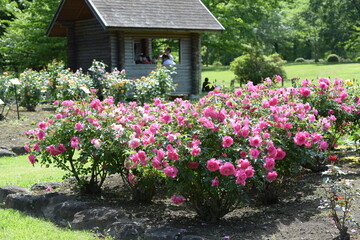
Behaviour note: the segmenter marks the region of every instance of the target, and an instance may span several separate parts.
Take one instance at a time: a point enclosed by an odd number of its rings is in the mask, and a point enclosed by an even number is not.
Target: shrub
[[[19,80],[21,84],[19,87],[20,105],[21,106],[25,107],[28,111],[35,111],[36,107],[44,98],[44,93],[46,89],[44,87],[44,82],[46,81],[46,77],[42,74],[39,72],[29,69],[24,72],[20,74]]]
[[[340,62],[340,57],[338,55],[334,54],[330,54],[330,56],[329,54],[326,60],[328,62]]]
[[[311,94],[323,95],[325,80],[320,81],[321,86],[317,91],[310,89],[313,84],[304,83],[303,88],[274,88],[270,78],[264,84],[255,85],[250,82],[244,87],[231,92],[213,91],[195,103],[178,99],[173,102],[164,102],[157,97],[153,102],[139,105],[135,102],[115,105],[111,96],[102,102],[97,99],[85,100],[78,102],[64,101],[56,117],[49,121],[39,124],[39,128],[28,132],[31,142],[26,147],[31,153],[29,160],[34,164],[36,160],[45,165],[54,164],[66,170],[75,177],[87,192],[98,192],[106,176],[111,173],[119,173],[133,194],[133,199],[142,198],[146,201],[150,201],[158,184],[166,183],[169,195],[174,203],[179,204],[186,200],[202,219],[215,220],[220,218],[237,206],[246,203],[250,189],[264,190],[271,182],[277,181],[278,174],[285,179],[298,173],[305,167],[313,167],[324,162],[328,145],[326,135],[336,120],[333,115],[322,115],[320,110],[315,109],[310,100]],[[346,105],[343,100],[339,105],[359,118],[359,98],[350,99],[354,105]],[[334,99],[347,97],[338,82],[330,94],[334,94]]]
[[[267,57],[268,59],[268,61],[273,62],[279,65],[283,65],[287,63],[287,61],[282,59],[283,58],[279,55],[281,54],[275,53],[273,54],[272,54]]]
[[[294,62],[305,62],[305,59],[303,58],[296,58]]]
[[[220,67],[224,65],[219,61],[214,61],[213,66],[216,67]]]
[[[237,80],[242,84],[247,83],[245,82],[251,81],[255,84],[259,83],[267,77],[273,78],[276,74],[286,78],[285,72],[277,63],[267,60],[265,56],[260,51],[256,50],[252,50],[248,53],[235,59],[230,65],[230,70],[232,70],[236,76]]]
[[[358,62],[360,62],[360,57],[357,57],[355,61]]]
[[[164,67],[159,67],[154,71],[153,71],[146,77],[144,76],[139,79],[136,79],[133,84],[133,97],[138,101],[142,103],[146,102],[150,102],[157,97],[161,98],[165,98],[169,96],[175,90],[176,86],[173,82],[171,75],[176,73],[173,68],[169,68],[162,66]]]

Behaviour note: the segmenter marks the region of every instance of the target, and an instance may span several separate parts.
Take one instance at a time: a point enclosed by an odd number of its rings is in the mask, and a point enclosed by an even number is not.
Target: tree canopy
[[[318,60],[326,57],[333,52],[343,58],[359,58],[360,34],[359,18],[360,14],[360,0],[350,0],[346,1],[340,0],[203,0],[203,2],[226,29],[223,33],[215,34],[204,34],[202,42],[203,46],[203,62],[207,65],[219,60],[222,64],[228,65],[235,58],[245,53],[247,46],[261,43],[265,48],[264,52],[268,54],[279,53],[284,60],[293,61],[299,57]],[[2,67],[19,70],[26,68],[41,68],[54,58],[61,60],[66,60],[66,38],[50,38],[45,36],[45,32],[58,5],[60,0],[0,0],[0,62]]]

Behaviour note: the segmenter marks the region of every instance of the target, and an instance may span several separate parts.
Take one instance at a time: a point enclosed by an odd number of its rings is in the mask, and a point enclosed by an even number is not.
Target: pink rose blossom
[[[236,183],[241,185],[245,186],[246,184],[247,175],[246,175],[245,171],[240,169],[240,171],[239,169],[236,173]]]
[[[306,132],[299,132],[298,134],[297,132],[294,138],[295,145],[296,144],[300,146],[303,145],[307,142],[307,138],[309,134]]]
[[[285,158],[286,154],[287,153],[280,148],[278,148],[277,151],[275,158],[275,160],[281,160]]]
[[[235,141],[231,138],[233,137],[228,136],[224,136],[222,140],[223,140],[222,145],[224,147],[230,147],[234,142]]]
[[[202,149],[196,146],[192,148],[190,154],[194,156],[198,155],[199,153],[200,155],[201,150]]]
[[[266,179],[271,182],[272,181],[276,180],[276,179],[278,175],[275,171],[271,171],[273,172],[268,172]]]
[[[167,157],[171,160],[175,161],[179,160],[179,155],[176,151],[172,151],[167,153]]]
[[[172,197],[171,195],[171,201],[175,204],[182,204],[185,200],[186,199],[182,196],[181,195],[177,196],[173,195]]]
[[[95,138],[94,137],[91,141],[91,145],[92,143],[96,149],[100,149],[101,141],[99,139]]]
[[[162,169],[162,167],[160,161],[159,161],[156,159],[155,158],[152,162],[152,166],[156,169],[158,170]]]
[[[250,146],[257,147],[261,146],[262,140],[260,136],[259,135],[255,135],[257,136],[251,137],[249,138]]]
[[[36,159],[35,155],[32,155],[32,154],[28,156],[28,161],[29,159],[30,163],[34,165],[36,163]]]
[[[328,148],[328,144],[327,141],[321,141],[319,147],[320,150],[326,150]]]
[[[255,172],[252,166],[249,166],[246,170],[245,168],[245,173],[248,179],[249,178],[250,178],[254,176],[254,172]]]
[[[30,152],[31,151],[29,146],[26,144],[25,146],[24,144],[24,148],[29,154]]]
[[[211,187],[218,186],[219,185],[219,181],[217,175],[212,181]]]
[[[84,129],[85,124],[83,124],[80,122],[79,122],[75,124],[75,129],[78,131],[82,131],[83,127]]]
[[[136,176],[132,173],[129,173],[128,175],[128,179],[129,183],[133,185],[137,184]]]
[[[44,140],[45,138],[45,134],[46,136],[45,132],[41,131],[39,131],[37,135],[39,140]]]
[[[263,166],[264,168],[270,171],[272,171],[275,166],[275,160],[272,158],[266,158],[265,160],[266,162]]]
[[[174,178],[177,176],[178,170],[176,167],[172,166],[167,166],[169,167],[166,167],[163,171],[165,175],[169,177]]]
[[[235,168],[233,164],[229,162],[228,162],[224,163],[224,164],[220,166],[219,171],[220,169],[220,174],[224,175],[225,176],[234,175],[235,173]]]
[[[253,158],[256,159],[257,159],[261,152],[261,150],[257,149],[250,149],[250,153]]]
[[[192,169],[197,169],[199,167],[199,163],[197,162],[189,162],[188,165],[189,168]]]
[[[47,126],[46,122],[42,121],[43,122],[39,122],[38,125],[39,129],[44,130],[48,129],[47,128]]]
[[[219,165],[219,161],[217,160],[214,159],[216,158],[213,158],[207,161],[207,169],[210,171],[214,171],[218,170],[220,166]]]
[[[138,138],[134,138],[130,140],[128,144],[130,148],[134,149],[138,147],[139,145],[140,147],[140,140]]]

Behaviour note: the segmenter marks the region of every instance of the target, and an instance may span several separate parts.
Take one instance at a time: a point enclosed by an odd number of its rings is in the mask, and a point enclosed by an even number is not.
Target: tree
[[[58,4],[60,0],[48,0],[44,1],[35,0],[31,1],[20,1],[26,7],[22,10],[19,8],[11,13],[15,17],[11,20],[3,20],[2,23],[8,25],[0,39],[0,51],[3,55],[2,58],[6,66],[12,70],[19,71],[28,68],[40,69],[53,59],[56,58],[60,60],[64,60],[66,55],[65,51],[66,47],[65,39],[59,38],[49,38],[45,36],[46,29],[52,18],[55,8]]]
[[[242,54],[245,45],[251,42],[256,42],[258,39],[256,30],[263,17],[268,15],[270,11],[278,6],[278,0],[203,0],[203,2],[226,29],[223,33],[217,34],[205,34],[202,41],[206,49],[207,50],[203,53],[208,55],[207,59],[211,62],[218,60],[222,62],[222,64],[228,65],[234,58]]]

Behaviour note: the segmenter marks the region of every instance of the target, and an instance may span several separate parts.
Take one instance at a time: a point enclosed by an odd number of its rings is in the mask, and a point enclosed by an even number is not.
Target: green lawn
[[[9,209],[4,209],[0,204],[0,239],[9,240],[52,240],[70,240],[77,239],[81,240],[94,239],[99,239],[90,232],[80,231],[72,231],[68,229],[56,227],[53,223],[42,219],[34,218],[15,210]],[[55,168],[43,168],[39,165],[32,166],[28,161],[26,156],[19,156],[21,157],[0,158],[0,187],[8,185],[17,185],[29,188],[34,184],[40,182],[61,181],[64,174],[64,172]]]
[[[328,64],[321,63],[317,64],[288,64],[283,67],[287,75],[288,81],[285,82],[285,86],[290,86],[291,84],[290,79],[294,77],[301,79],[315,79],[319,77],[326,77],[348,79],[356,79],[358,85],[360,82],[360,63],[352,63],[332,64]],[[202,73],[202,80],[203,82],[205,77],[208,77],[210,82],[224,86],[229,87],[231,80],[235,77],[232,71],[229,70],[229,66],[214,67],[212,66],[208,67],[204,66]],[[235,87],[239,87],[239,84],[235,82]]]

